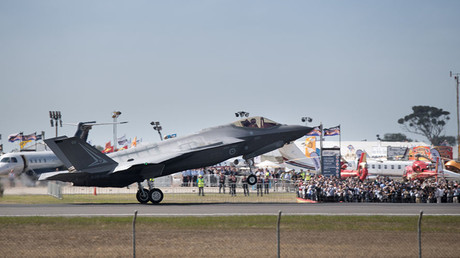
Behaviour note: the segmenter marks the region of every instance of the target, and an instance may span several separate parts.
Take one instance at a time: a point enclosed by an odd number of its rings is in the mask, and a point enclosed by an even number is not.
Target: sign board
[[[334,176],[339,177],[340,177],[340,148],[323,148],[322,151],[322,175],[328,177]]]
[[[439,153],[442,158],[453,159],[453,147],[447,146],[436,146],[435,148]]]
[[[405,155],[408,149],[407,147],[396,147],[388,146],[387,149],[387,159],[390,160],[401,160]]]

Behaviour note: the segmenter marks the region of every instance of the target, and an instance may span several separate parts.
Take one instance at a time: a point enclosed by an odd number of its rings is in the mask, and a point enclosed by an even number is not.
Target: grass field
[[[64,194],[62,199],[58,199],[48,195],[5,195],[0,199],[0,203],[9,204],[45,204],[68,203],[138,203],[134,194],[101,194],[97,195],[85,194]],[[211,193],[204,196],[198,196],[196,193],[184,194],[169,193],[164,195],[163,203],[188,203],[192,202],[197,203],[228,202],[281,202],[283,203],[296,202],[296,198],[294,193],[271,193],[262,197],[255,195],[248,196],[240,195],[232,197],[228,194],[219,194]]]
[[[138,217],[136,224],[136,252],[139,257],[276,257],[276,234],[277,216],[217,216],[215,217]],[[413,257],[418,255],[417,224],[418,216],[281,216],[281,256],[289,257]],[[132,255],[132,217],[75,217],[71,218],[61,217],[1,217],[0,222],[0,253],[5,257],[41,256],[46,257],[126,257]],[[423,253],[425,257],[458,257],[459,249],[457,242],[460,236],[460,216],[424,216],[422,230]]]

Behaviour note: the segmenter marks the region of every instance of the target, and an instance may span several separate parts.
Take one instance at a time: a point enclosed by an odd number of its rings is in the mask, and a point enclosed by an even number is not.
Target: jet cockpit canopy
[[[262,117],[259,116],[255,117],[251,117],[242,119],[235,122],[232,124],[238,127],[253,128],[260,128],[258,129],[265,128],[269,128],[279,126],[280,124],[269,119]]]

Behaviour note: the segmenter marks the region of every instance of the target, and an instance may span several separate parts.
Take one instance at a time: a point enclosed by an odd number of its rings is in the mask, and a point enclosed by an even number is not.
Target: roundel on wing
[[[231,155],[235,155],[236,153],[236,149],[234,148],[230,148],[229,151],[230,156]]]

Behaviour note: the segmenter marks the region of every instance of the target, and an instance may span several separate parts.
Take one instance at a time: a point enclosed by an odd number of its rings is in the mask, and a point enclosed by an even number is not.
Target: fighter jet
[[[303,136],[312,130],[312,128],[298,125],[283,125],[263,117],[250,117],[229,124],[206,129],[192,135],[174,138],[166,141],[133,148],[105,155],[87,143],[81,135],[87,135],[80,130],[85,126],[80,126],[74,137],[69,138],[65,136],[44,140],[49,147],[64,164],[69,171],[42,174],[38,180],[53,180],[71,182],[76,186],[119,187],[124,187],[137,182],[139,190],[135,196],[140,203],[160,203],[164,196],[162,191],[158,188],[144,189],[141,184],[144,180],[168,175],[189,169],[202,168],[216,164],[237,156],[241,156],[246,160],[274,150]],[[256,177],[252,175],[248,178],[249,184],[256,184]]]

